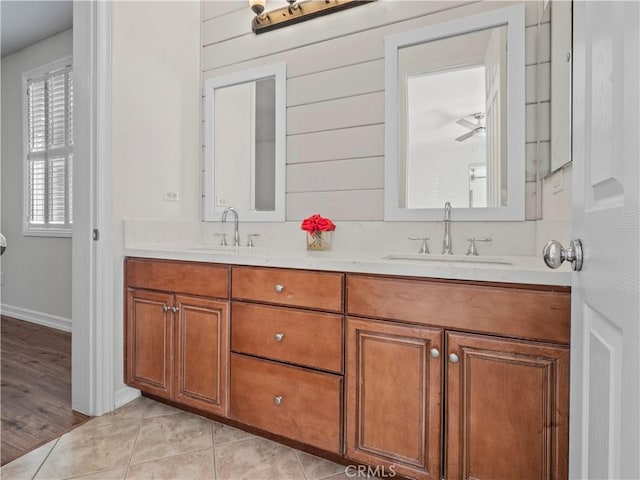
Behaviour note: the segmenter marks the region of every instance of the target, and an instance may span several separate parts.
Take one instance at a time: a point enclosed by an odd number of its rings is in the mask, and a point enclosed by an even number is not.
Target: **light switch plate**
[[[551,187],[551,191],[554,195],[559,193],[564,190],[564,170],[562,169],[555,173],[552,177],[550,181]]]

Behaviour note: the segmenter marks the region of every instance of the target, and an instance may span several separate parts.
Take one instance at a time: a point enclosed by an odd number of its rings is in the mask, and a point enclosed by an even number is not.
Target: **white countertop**
[[[544,263],[541,258],[525,256],[490,256],[468,257],[464,255],[456,255],[448,258],[438,254],[423,255],[396,251],[328,251],[284,250],[275,248],[259,247],[252,248],[242,247],[222,247],[202,245],[169,245],[153,243],[131,246],[125,249],[124,256],[244,265],[380,274],[447,279],[562,286],[571,286],[571,269],[565,262],[559,270],[550,270]],[[408,257],[408,259],[385,259],[388,255]],[[485,261],[506,262],[504,263],[479,263]]]

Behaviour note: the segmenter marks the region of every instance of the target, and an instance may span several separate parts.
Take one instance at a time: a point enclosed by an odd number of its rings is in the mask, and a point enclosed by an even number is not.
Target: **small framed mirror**
[[[203,216],[205,221],[219,221],[224,210],[231,206],[237,210],[242,221],[285,221],[286,119],[286,64],[280,63],[228,75],[207,79],[205,83],[205,144],[203,202]]]
[[[525,190],[525,66],[524,5],[518,5],[390,36],[385,39],[386,110],[385,137],[385,220],[400,221],[442,220],[445,201],[451,203],[456,221],[509,221],[524,220]]]

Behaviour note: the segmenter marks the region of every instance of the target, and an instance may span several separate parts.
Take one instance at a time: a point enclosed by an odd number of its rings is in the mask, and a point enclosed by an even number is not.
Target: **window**
[[[25,151],[25,227],[23,232],[27,235],[70,236],[73,221],[72,202],[73,138],[73,72],[68,60],[44,67],[38,71],[30,72],[23,77],[26,94],[25,117],[26,140]]]

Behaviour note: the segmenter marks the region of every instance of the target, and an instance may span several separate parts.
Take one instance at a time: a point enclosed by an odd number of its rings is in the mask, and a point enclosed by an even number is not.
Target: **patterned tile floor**
[[[114,480],[118,479],[225,480],[286,480],[352,479],[354,473],[337,464],[199,416],[188,413],[143,397],[141,397],[109,414],[94,419],[2,467],[0,474],[2,480],[25,479],[49,480],[60,479],[91,479]]]

